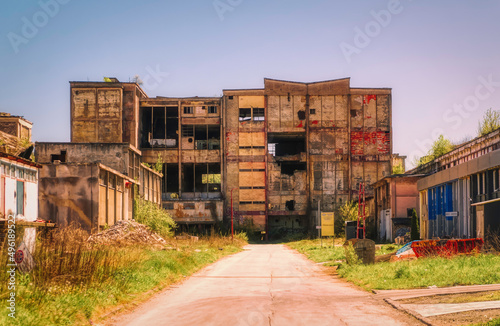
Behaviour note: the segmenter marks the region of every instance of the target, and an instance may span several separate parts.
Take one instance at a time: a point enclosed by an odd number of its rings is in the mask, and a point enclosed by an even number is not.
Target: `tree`
[[[496,111],[491,108],[484,113],[483,120],[479,122],[478,129],[478,134],[479,136],[483,136],[499,128],[500,128],[500,111]]]
[[[443,137],[445,136],[441,135],[440,135],[438,139],[433,143],[432,147],[429,151],[427,155],[422,157],[418,160],[418,166],[420,166],[432,161],[437,158],[449,152],[454,149],[454,146],[450,140]]]
[[[412,241],[421,239],[420,238],[419,227],[419,223],[417,214],[415,209],[412,210],[411,225],[411,230],[410,234],[411,238]]]
[[[357,220],[358,216],[358,203],[352,202],[345,202],[344,204],[337,208],[335,223],[335,232],[338,234],[343,234],[345,230],[345,221],[353,221]]]

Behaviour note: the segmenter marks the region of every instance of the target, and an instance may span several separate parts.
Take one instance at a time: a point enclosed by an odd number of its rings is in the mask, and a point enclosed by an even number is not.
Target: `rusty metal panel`
[[[121,119],[122,97],[122,89],[97,89],[98,109],[98,115],[99,119]]]
[[[365,128],[375,128],[377,125],[377,95],[365,95],[363,100],[364,116],[364,124]]]
[[[363,126],[363,112],[362,108],[363,100],[363,96],[359,95],[356,95],[351,97],[351,107],[350,114],[351,124],[351,128],[362,128]]]
[[[96,89],[78,88],[72,88],[72,98],[74,111],[73,116],[74,119],[94,119],[96,116]]]
[[[240,96],[239,99],[239,108],[264,108],[265,106],[265,97],[263,96]]]
[[[92,121],[73,121],[73,133],[72,142],[97,142],[96,131],[96,122]]]
[[[387,95],[378,95],[377,100],[377,126],[380,128],[388,128],[386,129],[382,129],[388,131],[390,127],[390,117],[389,96]]]
[[[336,127],[347,128],[348,116],[348,105],[347,99],[348,97],[344,95],[336,95],[335,98],[335,117],[334,126]]]
[[[325,127],[333,127],[335,123],[335,97],[333,96],[323,96],[322,99],[322,126]]]

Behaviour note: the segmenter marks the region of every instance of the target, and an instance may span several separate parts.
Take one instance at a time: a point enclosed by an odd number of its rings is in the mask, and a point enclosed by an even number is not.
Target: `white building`
[[[15,156],[0,152],[0,218],[5,218],[12,214],[18,217],[22,217],[28,221],[35,221],[38,217],[38,170],[41,166],[31,161]]]

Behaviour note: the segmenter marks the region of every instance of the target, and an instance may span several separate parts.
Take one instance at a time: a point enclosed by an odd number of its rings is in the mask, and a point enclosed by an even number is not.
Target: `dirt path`
[[[284,325],[288,326],[299,325],[419,325],[418,321],[374,298],[372,294],[358,290],[353,286],[324,274],[322,269],[296,252],[281,245],[248,245],[245,251],[221,260],[196,274],[177,287],[169,289],[142,305],[133,312],[114,319],[110,325],[148,326],[157,325]]]

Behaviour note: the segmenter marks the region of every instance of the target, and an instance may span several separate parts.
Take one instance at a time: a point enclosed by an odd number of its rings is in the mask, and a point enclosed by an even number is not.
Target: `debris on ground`
[[[138,244],[166,244],[166,241],[160,236],[144,225],[131,220],[124,220],[116,222],[116,224],[101,232],[90,236],[87,241],[91,243],[101,244],[118,243],[129,244],[133,243]]]

